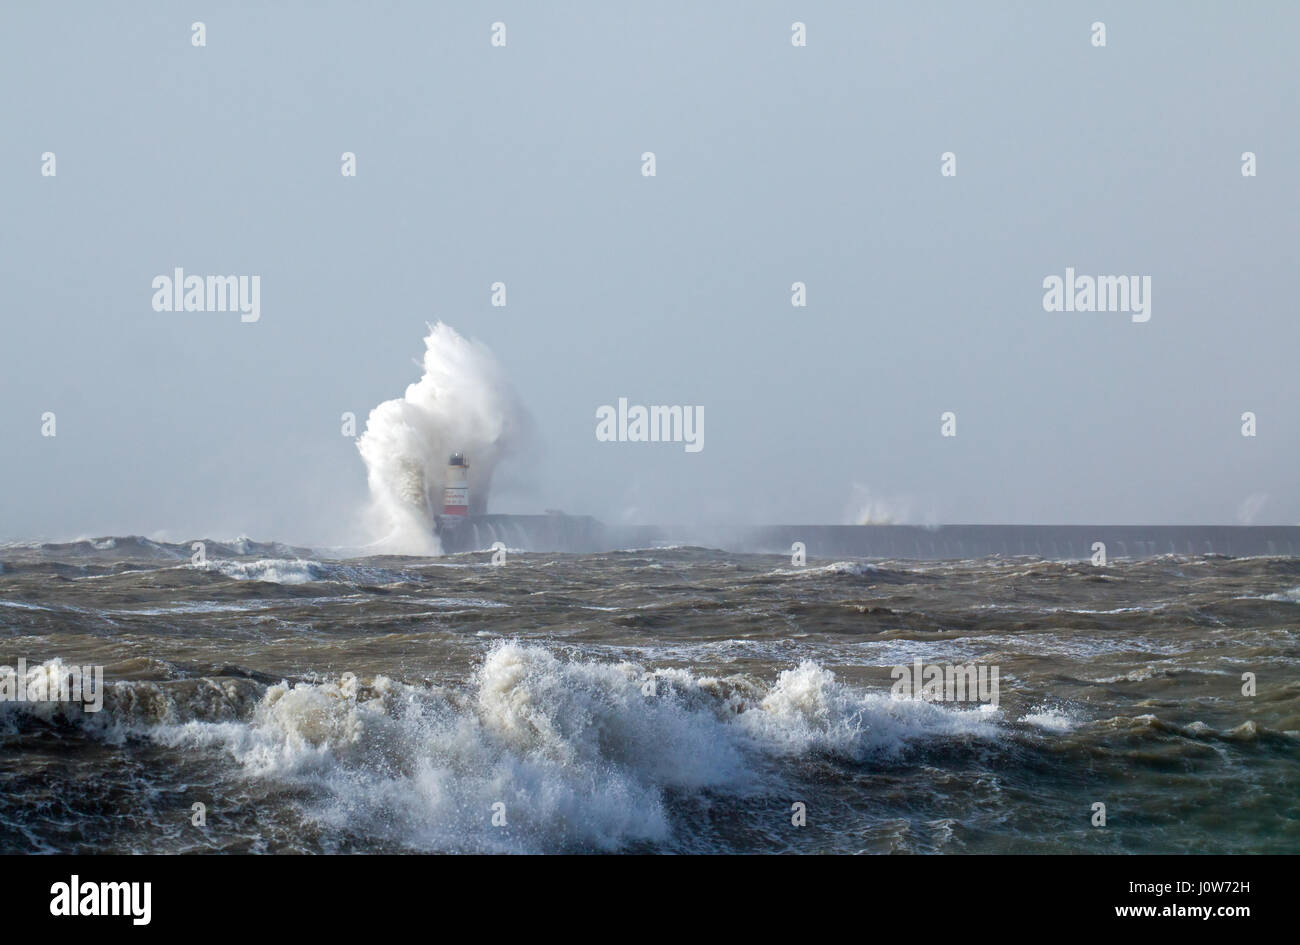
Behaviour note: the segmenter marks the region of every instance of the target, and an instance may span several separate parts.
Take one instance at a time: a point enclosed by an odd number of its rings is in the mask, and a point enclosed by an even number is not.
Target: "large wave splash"
[[[1002,717],[988,707],[966,710],[855,689],[812,661],[780,672],[773,683],[748,676],[717,677],[633,663],[562,657],[542,646],[499,640],[470,678],[447,686],[409,684],[383,675],[352,675],[269,685],[242,678],[109,683],[102,712],[87,715],[79,706],[0,703],[0,732],[44,721],[74,725],[112,744],[139,737],[176,750],[228,757],[240,777],[290,790],[301,799],[303,816],[313,823],[416,850],[511,852],[614,850],[638,844],[673,844],[675,816],[701,816],[724,798],[790,794],[802,762],[864,763],[887,764],[914,746],[998,739]]]
[[[433,515],[440,509],[448,459],[452,452],[463,452],[470,465],[470,511],[485,512],[492,476],[499,462],[519,443],[527,424],[527,415],[491,351],[480,342],[468,340],[440,321],[430,327],[423,362],[424,373],[419,381],[408,386],[403,397],[382,403],[372,410],[357,445],[366,466],[371,499],[371,517],[376,546],[390,553],[441,554],[441,548],[434,531]]]

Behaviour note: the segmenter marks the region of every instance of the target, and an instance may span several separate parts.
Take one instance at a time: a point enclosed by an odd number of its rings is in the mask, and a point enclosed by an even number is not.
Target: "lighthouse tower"
[[[449,458],[443,504],[443,516],[467,516],[469,508],[468,465],[462,453],[456,452]]]

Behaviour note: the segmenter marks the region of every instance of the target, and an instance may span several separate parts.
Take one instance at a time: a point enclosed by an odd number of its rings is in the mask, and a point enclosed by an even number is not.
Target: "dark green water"
[[[122,538],[112,543],[0,547],[0,665],[27,660],[30,675],[100,665],[106,680],[102,711],[55,703],[0,702],[0,851],[470,851],[1290,853],[1300,851],[1300,559],[1164,557],[1105,566],[1004,558],[950,563],[818,561],[797,569],[786,559],[684,548],[578,556],[512,553],[500,568],[485,555],[335,561],[285,546],[208,543],[206,567],[189,566],[190,548]],[[892,698],[893,666],[997,667],[997,703]],[[205,804],[206,825],[192,825],[192,804]],[[1095,803],[1105,804],[1106,827],[1092,826]],[[1257,694],[1243,695],[1243,673],[1254,673]]]

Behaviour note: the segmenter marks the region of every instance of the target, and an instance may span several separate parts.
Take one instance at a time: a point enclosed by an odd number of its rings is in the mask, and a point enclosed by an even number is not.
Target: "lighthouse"
[[[469,509],[468,465],[462,453],[458,452],[451,455],[448,464],[443,503],[443,516],[467,516]]]

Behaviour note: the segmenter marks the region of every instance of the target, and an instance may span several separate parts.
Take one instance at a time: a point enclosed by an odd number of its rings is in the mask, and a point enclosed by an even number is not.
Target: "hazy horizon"
[[[321,547],[360,543],[370,496],[366,466],[340,418],[350,412],[361,435],[370,411],[420,381],[427,325],[441,321],[489,349],[532,424],[527,447],[497,463],[489,512],[590,514],[610,523],[1298,524],[1297,326],[1285,281],[1300,227],[1294,45],[1300,6],[1075,3],[1016,7],[672,2],[645,8],[502,3],[492,9],[210,2],[190,11],[154,2],[123,11],[87,3],[0,11],[3,219],[0,223],[0,443],[4,443],[0,541],[138,534],[170,540],[239,536]],[[597,409],[628,403],[703,407],[703,448],[597,439]],[[259,277],[259,314],[155,311],[153,279],[179,268],[190,274]],[[1149,278],[1149,321],[1123,311],[1045,311],[1045,278],[1075,274]],[[807,46],[791,45],[793,22],[806,23]],[[491,45],[493,22],[507,24],[506,46]],[[1258,176],[1242,176],[1243,152],[1255,154]],[[192,46],[191,23],[203,21],[206,46]],[[1089,41],[1096,21],[1106,23],[1106,46]],[[791,305],[793,284],[806,285],[806,307]],[[344,152],[355,154],[356,176],[340,173]],[[944,413],[955,413],[956,436],[941,435]],[[956,177],[942,175],[944,153],[955,154]]]

